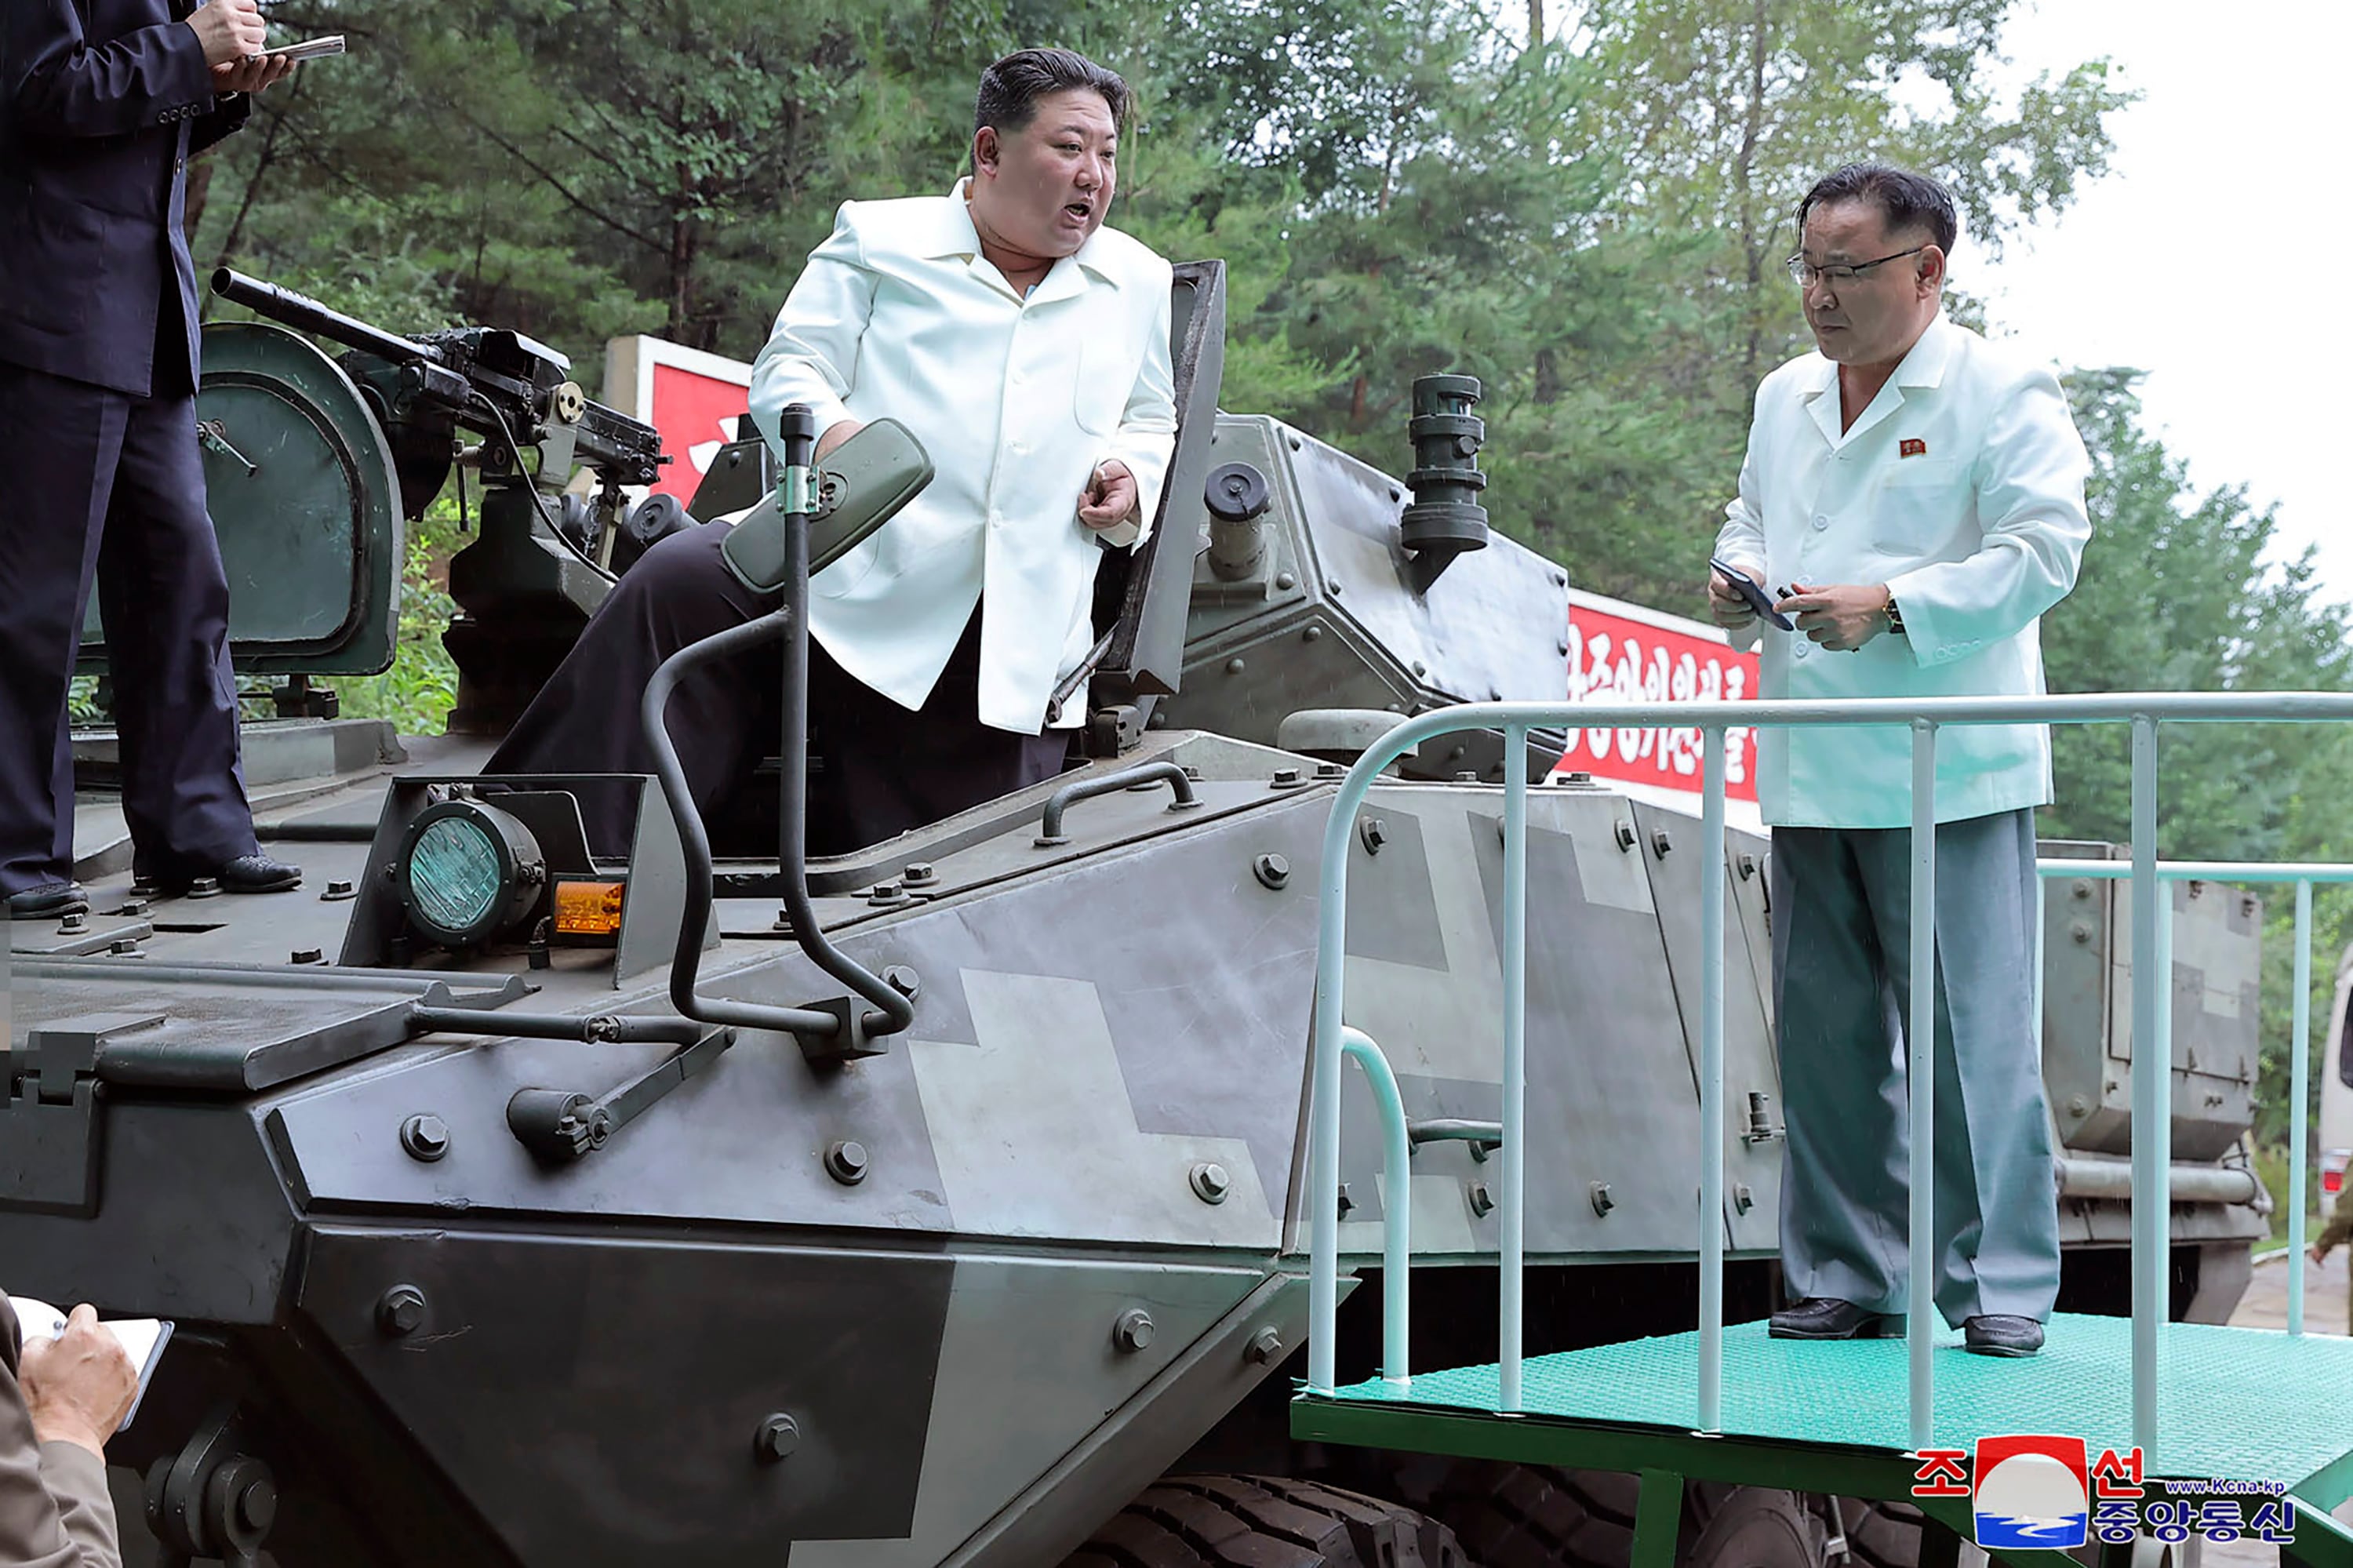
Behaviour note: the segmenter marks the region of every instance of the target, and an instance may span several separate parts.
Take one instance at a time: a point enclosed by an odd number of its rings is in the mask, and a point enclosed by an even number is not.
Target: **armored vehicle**
[[[1483,526],[1474,383],[1440,376],[1419,387],[1404,482],[1270,418],[1221,412],[1222,270],[1178,270],[1174,338],[1181,434],[1150,542],[1105,560],[1082,758],[1062,777],[849,855],[805,862],[796,817],[808,759],[788,738],[763,810],[703,823],[675,778],[483,778],[481,761],[635,553],[672,527],[762,504],[777,457],[754,440],[722,452],[691,507],[634,500],[661,455],[650,427],[590,400],[554,350],[493,328],[402,337],[227,274],[216,286],[277,321],[207,326],[200,413],[241,670],[278,679],[279,715],[248,725],[246,771],[264,842],[306,867],[295,895],[162,897],[132,885],[103,731],[79,739],[78,871],[94,894],[88,917],[14,927],[0,1197],[5,1287],[177,1325],[137,1419],[111,1448],[133,1560],[391,1565],[1488,1564],[1623,1562],[1631,1478],[1337,1455],[1292,1444],[1284,1413],[1303,1329],[1309,1206],[1337,1201],[1358,1287],[1374,1273],[1385,1205],[1412,1205],[1417,1361],[1449,1365],[1491,1353],[1499,1242],[1487,1174],[1498,1107],[1499,734],[1417,751],[1376,788],[1353,835],[1347,1015],[1393,1063],[1418,1143],[1406,1192],[1383,1188],[1370,1097],[1347,1090],[1341,1192],[1305,1192],[1303,1126],[1319,849],[1337,770],[1400,715],[1473,699],[1562,699],[1568,572]],[[1531,1351],[1687,1328],[1694,1318],[1698,890],[1693,819],[1572,773],[1531,793],[1530,1122],[1546,1143],[1526,1213]],[[2232,894],[2184,889],[2176,934],[2176,1315],[2226,1314],[2267,1203],[2242,1155],[2254,1065],[2255,907]],[[2120,884],[2051,890],[2045,1012],[2071,1309],[2124,1309],[2130,1086]],[[1781,1127],[1768,1033],[1767,842],[1735,835],[1724,1213],[1735,1319],[1773,1304]],[[405,527],[457,463],[479,500],[475,536],[448,567],[460,687],[448,734],[420,738],[336,715],[317,678],[384,669],[392,657]],[[1908,1559],[1917,1527],[1835,1499],[1692,1489],[1686,1555],[1741,1568]],[[806,556],[771,615],[729,647],[776,640],[780,698],[797,718]],[[1343,1375],[1373,1371],[1375,1289],[1355,1288],[1340,1321]],[[625,793],[630,842],[591,846],[576,802],[592,789]]]

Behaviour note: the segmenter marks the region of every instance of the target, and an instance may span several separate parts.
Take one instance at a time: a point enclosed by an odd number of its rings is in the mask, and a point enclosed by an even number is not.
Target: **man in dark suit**
[[[227,651],[227,587],[206,505],[195,422],[198,324],[195,275],[182,230],[185,159],[243,123],[250,99],[292,69],[260,55],[266,33],[251,0],[8,0],[0,15],[0,459],[8,464],[11,497],[0,513],[0,886],[14,918],[56,916],[89,906],[73,876],[72,763],[66,706],[80,628],[94,579],[107,635],[135,874],[170,891],[212,876],[228,892],[278,892],[299,885],[300,871],[259,854],[241,774],[234,680]]]
[[[120,1568],[116,1521],[106,1480],[103,1443],[121,1423],[137,1392],[137,1376],[127,1354],[88,1306],[75,1308],[63,1337],[19,1345],[19,1325],[6,1296],[0,1293],[0,1563],[29,1568]]]

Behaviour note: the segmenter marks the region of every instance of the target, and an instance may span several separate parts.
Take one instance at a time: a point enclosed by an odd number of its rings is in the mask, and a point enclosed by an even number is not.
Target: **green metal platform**
[[[1915,1461],[1909,1457],[1906,1345],[1900,1340],[1823,1343],[1770,1340],[1759,1320],[1724,1330],[1722,1435],[1694,1433],[1699,1335],[1686,1333],[1530,1358],[1523,1364],[1523,1414],[1497,1414],[1499,1370],[1492,1365],[1420,1372],[1402,1391],[1378,1379],[1294,1400],[1292,1429],[1300,1439],[1652,1474],[1664,1481],[1698,1478],[1911,1501],[1965,1539],[1971,1530],[1966,1501],[1913,1499]],[[2353,1494],[2353,1340],[2188,1324],[2160,1327],[2158,1442],[2145,1460],[2148,1478],[2284,1483],[2299,1502],[2292,1560],[2353,1568],[2353,1535],[2325,1515]],[[2092,1456],[2131,1446],[2130,1321],[2125,1319],[2059,1315],[2038,1358],[2008,1361],[1968,1354],[1950,1334],[1936,1348],[1934,1447],[1970,1449],[1980,1436],[2037,1433],[2084,1437]],[[2005,1561],[2063,1563],[2059,1552],[2004,1552]],[[1662,1563],[1654,1532],[1637,1559]],[[1647,1474],[1641,1511],[1653,1516],[1652,1488]]]

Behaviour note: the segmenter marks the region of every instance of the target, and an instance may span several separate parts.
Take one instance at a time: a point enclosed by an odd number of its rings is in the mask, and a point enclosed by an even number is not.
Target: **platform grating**
[[[2149,1475],[2300,1483],[2353,1453],[2353,1339],[2170,1323],[2160,1330],[2158,1444],[2147,1461]],[[2131,1446],[2130,1320],[2061,1314],[2049,1325],[2046,1349],[2034,1359],[2008,1360],[1968,1354],[1957,1334],[1941,1336],[1936,1351],[1935,1446],[1968,1448],[1981,1436],[2050,1434],[2084,1437],[2092,1454]],[[1762,1320],[1724,1330],[1723,1431],[1795,1445],[1908,1451],[1908,1352],[1905,1340],[1820,1342],[1771,1340]],[[1530,1358],[1523,1363],[1524,1414],[1577,1423],[1692,1430],[1696,1417],[1698,1335],[1685,1333]],[[1402,1392],[1377,1379],[1336,1391],[1335,1400],[1413,1411],[1493,1412],[1498,1403],[1498,1369],[1492,1365],[1419,1372]]]

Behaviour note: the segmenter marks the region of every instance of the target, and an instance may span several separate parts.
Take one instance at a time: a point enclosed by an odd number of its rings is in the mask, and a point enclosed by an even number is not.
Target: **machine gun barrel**
[[[334,310],[300,293],[222,267],[212,273],[212,292],[272,319],[397,365],[422,360],[438,366],[446,362],[440,349],[390,333]]]

